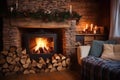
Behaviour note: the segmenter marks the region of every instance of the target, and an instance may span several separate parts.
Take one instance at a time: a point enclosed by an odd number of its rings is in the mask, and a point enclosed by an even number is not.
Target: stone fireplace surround
[[[4,19],[3,35],[3,46],[4,50],[8,50],[10,46],[13,46],[22,47],[22,35],[20,29],[54,29],[59,31],[60,30],[61,30],[62,38],[63,52],[62,50],[63,54],[68,55],[73,54],[71,53],[75,53],[75,46],[76,40],[75,42],[76,36],[75,37],[76,31],[76,22],[75,20],[71,20],[64,22],[58,23],[60,22],[56,23],[58,22],[41,22],[40,20],[36,20],[28,18],[16,19],[6,19],[8,18]]]

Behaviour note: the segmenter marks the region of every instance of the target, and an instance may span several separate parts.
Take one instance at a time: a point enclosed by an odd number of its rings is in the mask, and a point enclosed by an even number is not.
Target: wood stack
[[[38,61],[31,59],[30,58],[28,54],[27,55],[26,50],[22,50],[21,48],[11,47],[9,51],[2,51],[0,54],[0,70],[3,74],[8,75],[14,74],[22,72],[24,74],[37,73],[42,72],[46,72],[61,71],[69,68],[70,62],[70,58],[65,56],[64,55],[55,53],[51,58],[47,58],[45,61],[41,56],[39,59],[39,61]]]

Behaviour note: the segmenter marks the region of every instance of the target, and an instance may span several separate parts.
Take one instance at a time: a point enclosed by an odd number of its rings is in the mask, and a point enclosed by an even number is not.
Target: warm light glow
[[[88,29],[88,24],[86,24],[86,29]]]
[[[47,50],[49,48],[47,46],[48,42],[46,38],[36,38],[36,42],[37,46],[35,47],[35,51],[36,51],[40,48],[44,48],[44,46]]]

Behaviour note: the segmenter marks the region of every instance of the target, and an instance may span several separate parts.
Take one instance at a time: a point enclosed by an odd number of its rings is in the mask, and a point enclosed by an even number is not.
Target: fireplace
[[[31,55],[51,55],[55,53],[61,53],[65,55],[69,55],[68,56],[72,54],[73,53],[75,53],[75,46],[76,40],[75,42],[76,37],[75,39],[76,31],[76,22],[75,20],[71,20],[67,22],[63,22],[59,23],[55,22],[42,22],[38,20],[22,18],[23,19],[13,19],[11,20],[11,24],[10,26],[9,19],[4,19],[3,37],[3,46],[4,50],[8,50],[10,47],[11,46],[21,47],[23,49],[27,49],[27,53]],[[54,46],[52,46],[53,50],[53,51],[50,52],[52,53],[43,54],[45,53],[38,54],[40,53],[34,53],[30,52],[30,49],[28,48],[35,47],[33,46],[37,43],[33,44],[31,44],[28,42],[34,43],[32,42],[36,42],[35,39],[35,37],[41,38],[40,37],[44,38],[45,37],[50,39],[51,41],[52,39],[51,46],[53,41],[54,41]],[[49,36],[51,37],[48,37]]]
[[[63,34],[60,33],[62,33],[62,29],[40,29],[28,28],[30,29],[26,28],[20,28],[19,31],[20,29],[21,37],[22,47],[26,49],[28,54],[30,55],[31,59],[33,59],[37,60],[41,57],[45,58],[43,59],[50,58],[51,58],[51,56],[55,53],[60,54],[58,53],[63,53],[63,38],[62,40]]]

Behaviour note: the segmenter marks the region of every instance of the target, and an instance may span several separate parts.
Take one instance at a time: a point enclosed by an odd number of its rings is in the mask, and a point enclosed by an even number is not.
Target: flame
[[[48,51],[48,47],[47,46],[48,42],[46,38],[36,38],[36,44],[37,44],[35,48],[35,52],[36,51],[41,47],[44,48],[45,47]]]

